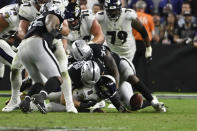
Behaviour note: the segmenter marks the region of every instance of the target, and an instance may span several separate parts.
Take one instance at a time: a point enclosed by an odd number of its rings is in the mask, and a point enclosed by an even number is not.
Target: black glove
[[[88,108],[95,105],[97,102],[98,101],[89,100],[91,101],[84,102],[80,102],[80,104],[79,108]]]
[[[152,56],[147,58],[146,59],[146,63],[149,64],[152,62]]]

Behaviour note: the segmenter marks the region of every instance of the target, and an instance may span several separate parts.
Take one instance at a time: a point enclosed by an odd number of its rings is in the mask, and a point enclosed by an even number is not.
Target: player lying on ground
[[[127,112],[126,108],[129,110],[137,110],[145,107],[146,105],[143,104],[143,100],[141,95],[137,94],[133,94],[133,92],[129,91],[130,87],[126,89],[130,92],[129,96],[123,96],[124,94],[120,91],[122,90],[118,91],[116,89],[116,85],[115,80],[112,76],[108,75],[101,75],[101,78],[100,75],[100,69],[96,62],[92,61],[88,60],[90,61],[79,61],[74,63],[69,66],[69,73],[75,74],[75,76],[77,80],[73,82],[73,96],[75,105],[80,112],[101,111],[103,110],[95,109],[92,110],[88,108],[91,107],[102,100],[108,99],[115,105],[116,109],[120,112]],[[48,99],[50,100],[50,103],[46,104],[46,110],[49,111],[66,111],[65,104],[63,96],[61,92],[54,92],[48,95]],[[131,94],[131,97],[129,103],[126,103],[125,99],[123,98],[128,97],[130,97]],[[39,92],[37,88],[32,88],[31,91],[33,93]],[[31,108],[31,106],[29,110],[30,112]],[[125,87],[120,87],[123,88],[127,88]]]
[[[166,112],[166,109],[163,102],[159,102],[156,97],[153,97],[148,89],[145,84],[141,81],[139,79],[136,75],[135,69],[133,65],[127,58],[123,57],[121,57],[117,54],[113,52],[107,47],[101,44],[92,44],[88,45],[84,40],[76,40],[72,45],[72,47],[71,52],[74,57],[75,60],[92,60],[96,61],[102,70],[104,70],[105,74],[111,74],[113,77],[115,73],[119,74],[120,72],[120,80],[116,80],[118,79],[118,77],[114,77],[116,81],[117,87],[122,85],[126,83],[134,88],[140,92],[153,107],[156,111]],[[125,91],[125,94],[127,94],[127,91]],[[127,99],[128,102],[131,99]],[[113,67],[115,63],[115,69],[114,67]],[[113,57],[108,57],[111,56]],[[113,69],[115,70],[110,70]]]

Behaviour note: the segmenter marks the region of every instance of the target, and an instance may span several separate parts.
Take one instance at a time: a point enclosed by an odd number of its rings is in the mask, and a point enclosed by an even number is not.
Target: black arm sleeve
[[[119,98],[117,94],[115,94],[115,95],[109,98],[109,99],[111,102],[116,108],[119,112],[126,112],[126,108],[121,104]]]

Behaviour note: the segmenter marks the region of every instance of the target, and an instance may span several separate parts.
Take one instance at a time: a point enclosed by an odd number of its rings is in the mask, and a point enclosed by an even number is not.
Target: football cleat
[[[42,114],[46,114],[47,112],[45,107],[44,100],[45,100],[41,94],[36,94],[32,96],[31,101],[35,104],[38,109]]]
[[[15,110],[19,108],[19,104],[15,104],[13,105],[9,105],[5,106],[2,110],[2,112],[10,112]]]
[[[19,108],[19,103],[20,105],[21,101],[19,97],[17,99],[13,99],[9,100],[8,104],[2,109],[2,112],[10,112]]]
[[[66,111],[70,113],[78,113],[78,111],[75,107],[74,105],[72,106],[66,106]]]
[[[29,96],[26,96],[24,100],[20,103],[19,108],[20,108],[22,112],[26,113],[31,111],[30,108],[30,104],[31,100]]]
[[[153,100],[151,102],[152,107],[157,111],[160,112],[166,112],[167,111],[165,106],[163,102],[159,102],[156,96],[153,96]]]

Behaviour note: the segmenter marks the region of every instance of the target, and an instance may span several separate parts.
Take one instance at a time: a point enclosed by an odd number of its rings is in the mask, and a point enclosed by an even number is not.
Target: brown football
[[[137,93],[135,93],[131,98],[130,102],[132,109],[137,110],[141,108],[143,103],[143,98],[141,94]]]

